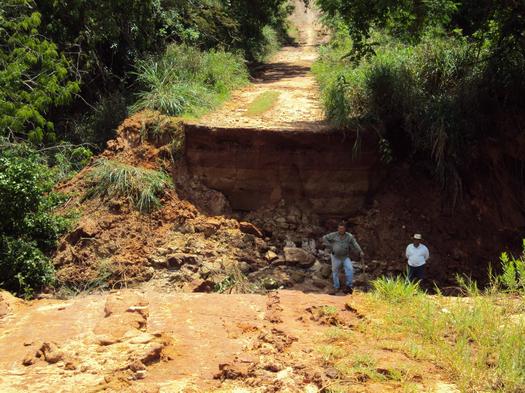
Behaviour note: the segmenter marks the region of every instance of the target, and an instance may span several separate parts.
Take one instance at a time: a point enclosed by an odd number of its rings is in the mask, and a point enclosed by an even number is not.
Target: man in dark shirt
[[[324,244],[330,248],[331,252],[332,273],[333,279],[333,289],[332,294],[336,294],[340,290],[339,271],[342,264],[344,268],[346,279],[346,284],[345,293],[352,293],[353,275],[353,266],[349,256],[351,248],[359,253],[361,260],[364,256],[364,253],[352,234],[346,232],[346,223],[339,223],[337,231],[326,235],[322,238]]]

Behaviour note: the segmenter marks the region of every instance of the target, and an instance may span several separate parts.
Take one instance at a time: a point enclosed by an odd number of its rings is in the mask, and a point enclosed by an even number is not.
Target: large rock
[[[294,247],[285,247],[284,250],[285,260],[287,264],[294,265],[298,265],[302,267],[308,267],[312,266],[315,262],[315,257],[311,254],[304,250],[300,248]]]
[[[254,225],[248,222],[241,222],[240,221],[239,226],[240,231],[244,233],[253,235],[257,237],[262,238],[263,237],[263,233]]]
[[[80,223],[74,231],[70,233],[67,237],[67,241],[71,244],[75,245],[77,243],[82,239],[87,238],[93,238],[101,231],[96,221],[90,219],[86,219]]]
[[[198,255],[182,253],[174,253],[166,256],[166,264],[168,268],[176,268],[178,269],[185,265],[198,265],[202,262]]]

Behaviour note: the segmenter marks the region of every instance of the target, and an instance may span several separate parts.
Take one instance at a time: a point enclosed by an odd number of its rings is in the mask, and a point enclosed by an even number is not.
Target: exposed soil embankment
[[[364,207],[367,197],[377,186],[380,179],[379,158],[374,137],[369,134],[361,139],[358,152],[354,155],[355,135],[347,136],[340,132],[276,131],[237,128],[233,129],[217,129],[193,125],[185,125],[186,138],[185,159],[191,175],[210,188],[221,192],[227,197],[234,210],[250,211],[285,200],[292,203],[307,203],[318,215],[329,216],[355,213]]]

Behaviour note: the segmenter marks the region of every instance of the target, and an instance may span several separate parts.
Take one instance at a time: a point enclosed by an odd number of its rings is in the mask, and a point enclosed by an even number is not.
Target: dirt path
[[[305,10],[303,1],[295,1],[296,9],[290,20],[297,26],[299,33],[299,45],[285,47],[271,58],[269,62],[263,66],[252,84],[241,90],[234,92],[230,100],[224,104],[222,108],[199,119],[196,123],[215,128],[250,128],[280,130],[303,130],[320,131],[329,128],[329,124],[325,121],[319,95],[319,90],[314,77],[310,69],[317,56],[317,46],[319,42],[321,29],[318,23],[318,16],[316,11],[309,8]],[[261,113],[251,115],[246,113],[253,101],[262,95],[271,91],[276,97],[271,108]]]
[[[3,316],[0,320],[0,390],[4,393],[28,391],[35,392],[279,392],[318,392],[333,382],[333,372],[323,360],[322,343],[333,329],[353,336],[352,352],[373,354],[378,360],[378,370],[417,363],[404,355],[379,346],[366,333],[366,317],[362,312],[360,294],[349,297],[308,294],[296,291],[273,292],[267,295],[161,294],[146,285],[141,289],[79,297],[68,301],[44,300],[25,303],[2,293]],[[414,376],[422,392],[436,392],[443,388],[438,370],[428,364],[425,375]],[[356,385],[356,392],[402,391],[402,383],[386,380],[380,383],[363,380]]]

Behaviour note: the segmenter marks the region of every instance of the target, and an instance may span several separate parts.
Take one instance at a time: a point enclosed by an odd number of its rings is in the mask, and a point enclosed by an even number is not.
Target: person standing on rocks
[[[323,243],[330,248],[331,254],[332,273],[333,281],[333,289],[330,293],[335,295],[340,289],[339,274],[342,265],[344,268],[346,282],[345,293],[349,294],[353,292],[353,266],[350,257],[350,249],[357,251],[362,259],[364,258],[364,254],[361,248],[352,234],[346,231],[346,224],[341,222],[338,226],[337,232],[330,233],[322,237]]]
[[[426,262],[429,258],[429,251],[427,247],[422,243],[422,234],[415,234],[413,237],[413,243],[409,244],[406,249],[406,257],[408,261],[408,273],[407,277],[410,282],[419,282],[423,280],[424,276],[424,270]]]

